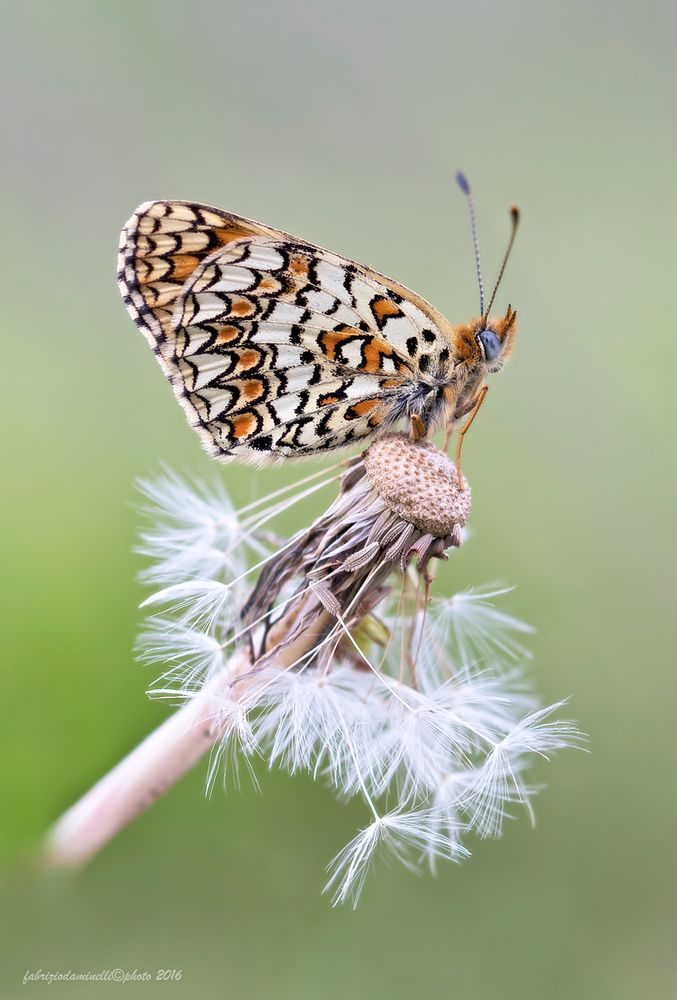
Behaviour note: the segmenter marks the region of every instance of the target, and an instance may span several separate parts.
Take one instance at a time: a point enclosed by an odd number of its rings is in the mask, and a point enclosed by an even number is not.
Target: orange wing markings
[[[251,224],[246,227],[242,225],[235,225],[228,227],[217,227],[212,230],[216,239],[218,240],[221,246],[225,246],[234,241],[249,237],[263,230],[261,228]]]
[[[307,278],[309,273],[309,261],[307,255],[300,253],[296,253],[291,255],[289,262],[289,271],[294,275],[300,278]]]
[[[257,311],[256,304],[249,299],[242,297],[237,297],[233,296],[231,300],[229,312],[231,314],[241,318],[253,316]]]
[[[252,379],[243,383],[241,393],[242,391],[242,397],[248,402],[252,402],[261,398],[265,393],[265,385],[263,381],[259,379]]]
[[[371,310],[380,328],[384,324],[385,320],[391,317],[401,317],[403,314],[398,305],[391,299],[383,297],[378,297],[373,300],[371,304]]]
[[[363,400],[350,406],[346,412],[346,419],[350,420],[359,418],[367,415],[381,404],[382,400],[378,398]]]
[[[392,347],[387,343],[379,338],[351,327],[344,327],[340,329],[321,332],[318,340],[320,348],[329,361],[335,362],[341,360],[336,357],[337,349],[344,343],[358,339],[361,341],[364,359],[364,364],[359,365],[359,369],[370,374],[378,373],[381,369],[382,359],[395,357],[395,353]]]
[[[261,279],[256,287],[256,292],[265,294],[267,295],[276,294],[282,291],[282,285],[275,277],[268,275]]]
[[[242,331],[237,326],[231,325],[225,325],[217,329],[216,344],[228,344],[237,341],[242,334]]]
[[[246,371],[256,366],[261,361],[261,352],[254,348],[241,351],[239,358],[237,368],[238,371]]]
[[[381,361],[383,357],[392,357],[394,353],[393,349],[388,344],[376,337],[365,338],[364,348],[365,364],[363,369],[369,373],[378,373],[381,369]]]
[[[246,437],[256,430],[258,423],[256,416],[252,412],[245,411],[230,418],[230,422],[233,435],[238,441]]]
[[[331,330],[322,332],[319,338],[319,346],[329,361],[336,361],[336,350],[341,344],[354,338],[360,335],[359,331],[351,327],[345,327],[340,330]]]
[[[194,254],[182,254],[178,252],[171,257],[171,280],[183,283],[193,272],[200,262],[200,258]]]

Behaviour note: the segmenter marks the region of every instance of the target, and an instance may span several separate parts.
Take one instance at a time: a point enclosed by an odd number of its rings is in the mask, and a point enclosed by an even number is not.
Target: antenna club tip
[[[510,209],[510,214],[513,221],[514,225],[518,224],[520,220],[520,210],[516,205],[512,205]]]
[[[468,181],[465,175],[462,171],[458,171],[455,176],[456,181],[458,185],[466,196],[470,194],[470,186]]]

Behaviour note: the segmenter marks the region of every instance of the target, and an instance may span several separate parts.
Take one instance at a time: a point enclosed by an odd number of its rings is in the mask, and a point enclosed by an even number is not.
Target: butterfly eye
[[[478,334],[478,338],[481,342],[483,348],[486,361],[490,363],[497,358],[501,350],[501,343],[497,335],[491,329],[485,329]]]

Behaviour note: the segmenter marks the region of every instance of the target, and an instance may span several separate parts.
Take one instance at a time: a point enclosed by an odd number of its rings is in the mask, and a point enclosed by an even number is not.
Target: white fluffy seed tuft
[[[482,837],[500,835],[506,817],[519,804],[532,816],[531,763],[582,741],[573,724],[551,719],[564,703],[541,708],[523,673],[530,656],[523,644],[531,628],[496,605],[509,594],[507,588],[479,588],[421,604],[421,580],[429,559],[458,543],[470,508],[470,493],[445,455],[433,446],[393,434],[371,446],[361,467],[349,464],[340,495],[324,517],[274,551],[269,520],[293,505],[295,496],[250,506],[241,518],[221,489],[195,487],[170,475],[142,489],[156,516],[142,538],[142,551],[156,562],[144,577],[163,586],[143,604],[155,610],[140,641],[142,660],[166,665],[156,694],[191,699],[217,678],[227,678],[210,723],[219,735],[210,760],[208,788],[226,771],[237,777],[240,762],[250,767],[258,757],[293,774],[302,770],[329,783],[342,798],[361,797],[372,819],[331,862],[327,887],[336,903],[358,900],[371,860],[379,847],[411,867],[441,859],[461,861],[470,853],[462,841],[473,832]],[[235,649],[249,666],[229,675]],[[320,487],[299,484],[299,500]],[[315,634],[317,638],[295,651],[300,637]],[[409,562],[412,553],[420,558],[418,569]]]

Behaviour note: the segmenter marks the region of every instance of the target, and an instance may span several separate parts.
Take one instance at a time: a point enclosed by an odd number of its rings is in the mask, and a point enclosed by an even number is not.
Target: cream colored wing
[[[138,210],[122,232],[120,288],[129,311],[154,348],[180,402],[210,452],[221,459],[238,458],[251,461],[309,456],[363,442],[412,414],[442,409],[444,376],[450,364],[449,323],[428,304],[396,282],[343,257],[254,222],[213,209],[176,202],[154,202]]]

